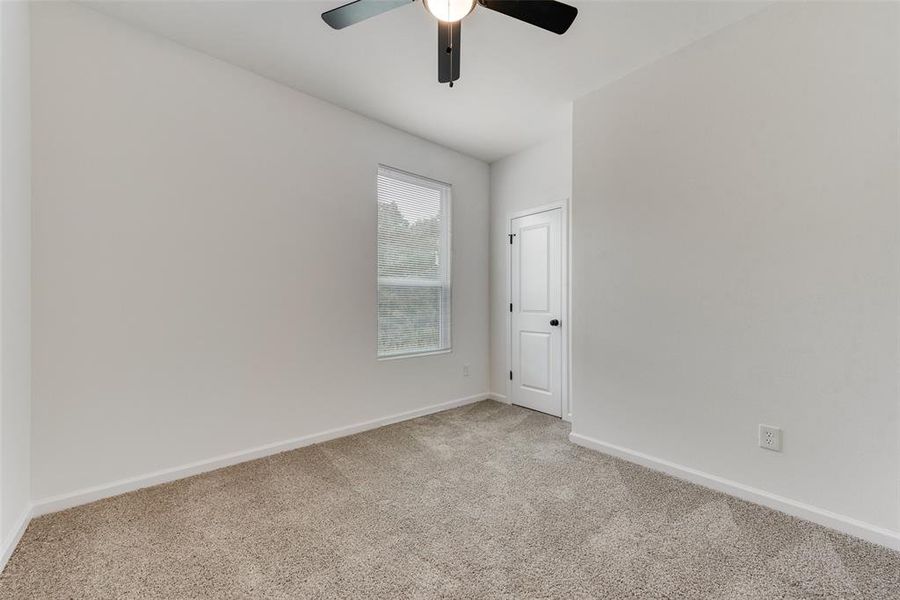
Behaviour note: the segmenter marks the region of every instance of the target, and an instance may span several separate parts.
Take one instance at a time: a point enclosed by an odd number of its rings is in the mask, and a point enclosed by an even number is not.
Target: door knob
[[[550,325],[556,327],[560,325],[560,321],[557,319],[553,319],[550,321]]]

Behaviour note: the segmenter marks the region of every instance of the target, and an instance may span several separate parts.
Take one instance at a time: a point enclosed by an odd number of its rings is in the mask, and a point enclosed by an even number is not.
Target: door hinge
[[[509,306],[509,311],[512,312],[513,312],[513,303],[510,303]]]
[[[509,235],[508,233],[509,238],[509,242],[511,246],[513,243],[513,238],[517,235],[515,234],[510,233]]]
[[[513,371],[510,370],[509,373],[509,378],[511,382],[513,379]]]

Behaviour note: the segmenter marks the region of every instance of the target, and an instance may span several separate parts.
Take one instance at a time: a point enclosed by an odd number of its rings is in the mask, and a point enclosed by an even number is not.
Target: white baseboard
[[[890,530],[791,499],[776,495],[769,492],[632,450],[603,442],[580,434],[571,433],[569,437],[571,442],[657,471],[779,511],[870,542],[900,551],[900,532]]]
[[[24,511],[16,523],[15,527],[6,540],[2,540],[2,546],[0,546],[0,574],[3,571],[8,561],[22,537],[32,517],[32,509],[29,505]]]
[[[209,471],[354,434],[399,422],[455,408],[490,398],[491,394],[483,393],[385,417],[257,447],[109,483],[82,489],[77,491],[39,500],[33,503],[32,515],[36,517],[147,487],[169,482]]]
[[[495,393],[493,392],[489,394],[490,398],[499,402],[510,404],[511,402],[505,394]]]

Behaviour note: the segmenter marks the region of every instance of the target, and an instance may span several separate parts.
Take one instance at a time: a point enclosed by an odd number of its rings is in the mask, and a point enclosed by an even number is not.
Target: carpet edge
[[[355,434],[392,424],[463,406],[491,398],[491,393],[481,393],[375,419],[259,446],[115,481],[86,488],[34,501],[31,507],[31,517],[37,517],[148,487],[165,483],[249,461]]]
[[[574,444],[667,474],[674,477],[760,505],[893,550],[900,551],[900,532],[891,530],[763,490],[630,449],[610,444],[581,434],[569,433],[569,440]]]

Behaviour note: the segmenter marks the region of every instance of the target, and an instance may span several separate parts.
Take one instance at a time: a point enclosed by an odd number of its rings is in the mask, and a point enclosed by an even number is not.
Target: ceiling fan
[[[578,13],[577,8],[554,0],[422,0],[426,8],[438,21],[438,82],[451,85],[460,78],[460,32],[461,20],[472,12],[476,4],[560,35],[568,30]],[[411,3],[416,0],[356,0],[321,14],[323,19],[333,29],[340,29],[388,11]]]

